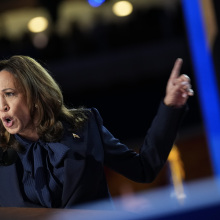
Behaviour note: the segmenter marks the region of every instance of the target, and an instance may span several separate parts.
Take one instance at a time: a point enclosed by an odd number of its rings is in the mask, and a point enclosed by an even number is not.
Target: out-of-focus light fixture
[[[32,41],[34,46],[39,49],[42,49],[46,47],[48,43],[48,37],[45,33],[41,32],[42,33],[36,33],[33,37]]]
[[[115,3],[112,8],[113,13],[117,16],[122,17],[127,16],[131,14],[133,10],[133,6],[130,2],[126,1],[119,1]]]
[[[28,22],[28,28],[31,32],[36,33],[42,32],[46,30],[48,26],[48,22],[49,23],[47,19],[44,17],[36,17],[32,19]]]
[[[88,0],[88,3],[93,7],[98,7],[104,3],[106,1],[104,0]]]

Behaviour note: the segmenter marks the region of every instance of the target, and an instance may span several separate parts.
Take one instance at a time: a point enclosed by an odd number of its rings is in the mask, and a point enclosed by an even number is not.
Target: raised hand
[[[164,99],[164,103],[168,106],[179,107],[183,106],[186,102],[189,96],[193,96],[194,92],[193,91],[191,88],[190,79],[187,75],[183,74],[180,75],[180,72],[183,61],[182,59],[178,58],[175,63],[173,68],[169,79],[167,84],[166,91],[166,95]]]

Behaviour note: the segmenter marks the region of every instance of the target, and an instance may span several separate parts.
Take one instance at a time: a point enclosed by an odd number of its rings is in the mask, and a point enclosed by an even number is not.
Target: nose
[[[9,111],[10,108],[7,104],[2,107],[0,107],[0,111],[6,112]]]
[[[9,110],[9,106],[6,104],[3,109],[5,110],[3,111],[8,111]]]
[[[1,98],[0,101],[0,111],[5,112],[9,111],[10,108],[8,104]]]

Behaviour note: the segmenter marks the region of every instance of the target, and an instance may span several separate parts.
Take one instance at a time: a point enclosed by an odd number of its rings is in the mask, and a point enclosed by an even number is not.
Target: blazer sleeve
[[[178,128],[179,127],[184,114],[186,110],[186,107],[180,108],[179,109],[168,107],[161,102],[157,114],[148,130],[142,146],[140,147],[139,154],[129,148],[123,144],[109,132],[103,124],[103,121],[98,111],[93,108],[92,111],[97,121],[104,149],[104,159],[105,165],[117,172],[134,181],[139,182],[152,182],[156,177],[164,165],[172,148],[174,142],[177,134]]]

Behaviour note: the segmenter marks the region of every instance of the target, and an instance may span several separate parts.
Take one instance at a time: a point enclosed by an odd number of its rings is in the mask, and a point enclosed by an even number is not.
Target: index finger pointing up
[[[181,58],[178,58],[175,62],[174,66],[171,72],[170,79],[173,79],[171,80],[178,78],[178,76],[179,76],[183,61]]]

